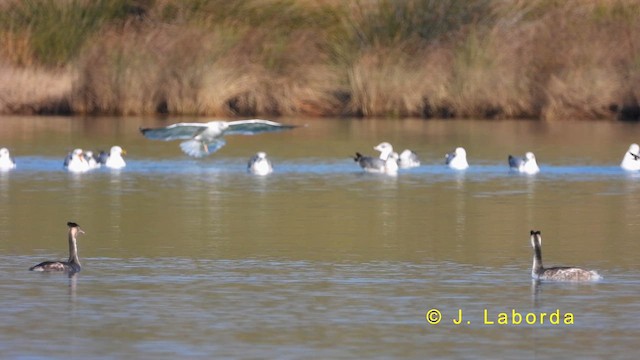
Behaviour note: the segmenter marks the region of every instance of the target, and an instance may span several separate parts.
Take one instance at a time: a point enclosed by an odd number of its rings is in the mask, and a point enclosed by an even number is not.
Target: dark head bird
[[[534,250],[533,262],[531,274],[533,279],[540,280],[569,281],[593,281],[600,280],[602,277],[595,271],[587,270],[575,267],[571,267],[567,266],[563,267],[556,267],[544,268],[542,261],[541,248],[541,232],[537,231],[531,230],[530,234],[531,238],[531,244]]]
[[[68,222],[67,225],[69,229],[68,231],[69,253],[69,257],[68,261],[46,261],[29,268],[30,271],[53,272],[61,271],[71,273],[75,273],[81,271],[81,265],[78,257],[77,244],[77,234],[84,234],[84,232],[77,223],[72,222]]]

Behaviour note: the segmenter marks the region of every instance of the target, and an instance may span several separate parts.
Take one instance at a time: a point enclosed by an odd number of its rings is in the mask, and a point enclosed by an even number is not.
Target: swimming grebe
[[[269,174],[274,171],[271,162],[267,157],[267,154],[264,152],[257,152],[249,161],[247,165],[247,170],[251,173],[258,175],[265,175]]]
[[[79,261],[77,249],[77,242],[76,238],[78,234],[84,234],[84,231],[79,226],[79,225],[73,222],[68,222],[67,225],[69,228],[68,238],[69,242],[69,261],[46,261],[29,268],[30,271],[39,271],[43,272],[62,271],[72,273],[80,272],[81,268],[81,265]]]
[[[539,167],[537,164],[535,156],[532,152],[527,152],[524,157],[520,158],[521,157],[515,157],[511,155],[508,156],[508,162],[511,169],[512,170],[528,174],[534,174],[540,171]]]
[[[540,280],[571,281],[596,281],[602,278],[597,272],[574,267],[557,267],[545,268],[543,267],[541,251],[541,232],[537,231],[531,230],[531,243],[534,250],[533,262],[531,275],[533,279]]]
[[[466,150],[461,147],[457,147],[453,152],[445,155],[445,161],[448,166],[453,169],[462,170],[466,169],[470,166],[467,161]]]

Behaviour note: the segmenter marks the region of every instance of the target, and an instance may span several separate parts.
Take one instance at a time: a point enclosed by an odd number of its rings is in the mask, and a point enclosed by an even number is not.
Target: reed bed
[[[577,119],[640,120],[640,0],[582,0],[564,1],[538,0],[358,0],[354,1],[266,0],[223,1],[219,0],[0,0],[0,113],[50,113],[131,115],[172,114],[207,116],[279,116],[283,115],[391,117],[537,118],[550,120]]]

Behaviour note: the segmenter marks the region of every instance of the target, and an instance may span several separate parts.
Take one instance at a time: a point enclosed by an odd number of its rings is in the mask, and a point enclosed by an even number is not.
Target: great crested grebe
[[[273,168],[271,162],[267,157],[267,154],[264,152],[259,152],[252,157],[250,159],[247,165],[247,170],[251,173],[257,175],[267,175],[273,172]]]
[[[68,236],[69,246],[69,257],[68,261],[46,261],[29,268],[30,271],[38,271],[45,272],[62,271],[71,273],[75,273],[81,271],[81,265],[79,261],[77,249],[77,240],[76,238],[78,234],[84,234],[84,231],[79,226],[79,225],[73,222],[68,222],[67,225],[69,228]]]
[[[537,231],[531,230],[531,243],[534,250],[533,262],[531,274],[533,279],[540,280],[569,281],[596,281],[603,278],[595,271],[582,269],[575,267],[558,267],[544,268],[542,261],[541,248],[541,232]]]
[[[466,169],[470,166],[467,161],[466,150],[461,147],[457,147],[453,152],[445,155],[445,161],[448,166],[453,169],[462,170]]]
[[[523,173],[530,174],[534,174],[539,172],[540,170],[536,160],[535,155],[531,152],[527,152],[524,157],[515,157],[511,155],[508,156],[508,162],[511,170],[517,171]]]

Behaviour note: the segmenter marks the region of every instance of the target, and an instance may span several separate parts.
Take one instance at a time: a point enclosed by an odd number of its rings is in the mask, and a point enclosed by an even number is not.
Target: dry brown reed
[[[358,2],[291,0],[250,0],[239,2],[190,0],[120,1],[118,7],[109,7],[109,17],[92,12],[100,30],[85,34],[74,33],[75,41],[67,50],[53,52],[71,57],[70,61],[42,62],[43,41],[34,30],[28,14],[11,17],[13,9],[21,9],[19,0],[2,0],[3,13],[0,20],[0,113],[42,113],[61,112],[128,115],[161,113],[220,116],[295,115],[326,116],[407,117],[540,118],[551,120],[575,118],[640,119],[640,0],[532,1],[382,0]],[[74,9],[91,3],[71,0],[58,3],[71,7],[62,12],[75,20]],[[56,2],[38,0],[54,7]],[[437,18],[422,18],[435,12]],[[36,0],[29,9],[38,9]]]

